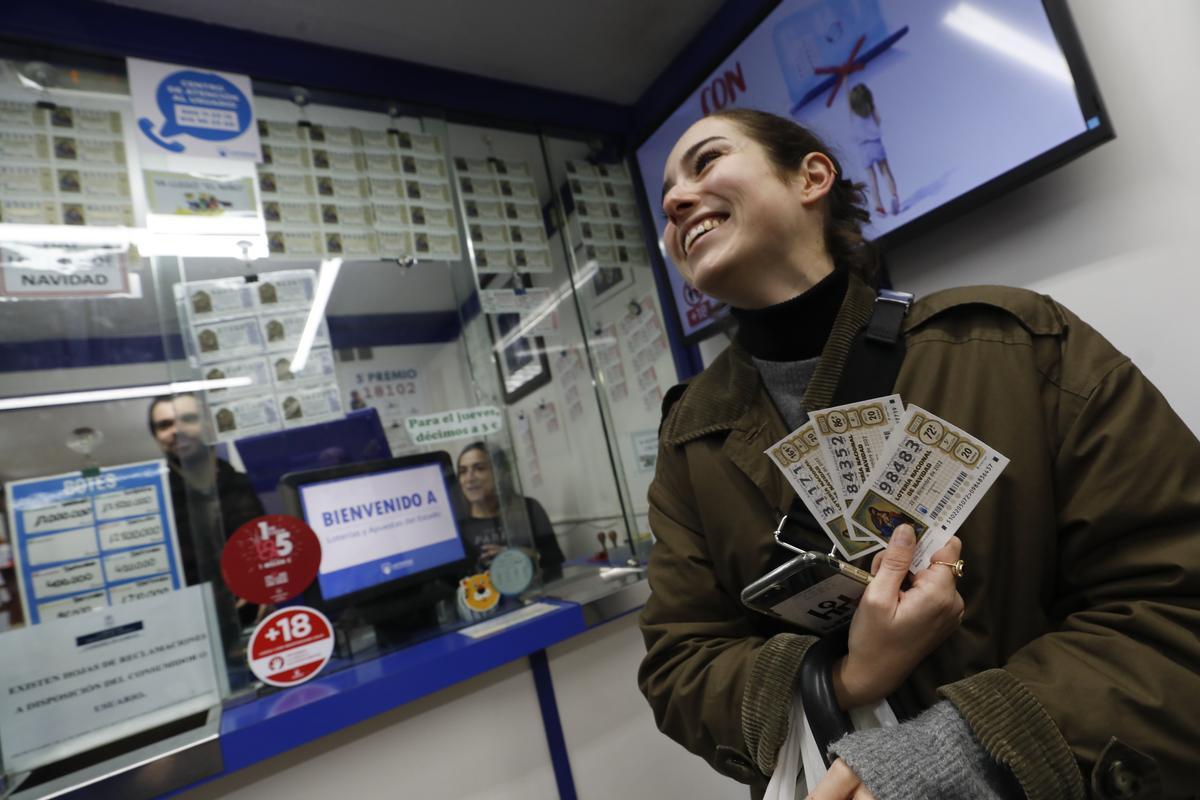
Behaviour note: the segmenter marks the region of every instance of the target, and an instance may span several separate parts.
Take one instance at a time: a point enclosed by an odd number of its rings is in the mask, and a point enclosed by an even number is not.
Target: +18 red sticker
[[[315,609],[302,606],[294,606],[274,611],[256,627],[250,639],[247,652],[250,669],[258,679],[270,685],[285,687],[300,684],[312,678],[328,663],[333,651],[333,628],[327,617]]]
[[[305,591],[317,576],[321,558],[321,545],[316,535],[304,521],[293,516],[273,514],[259,517],[241,525],[227,541],[221,555],[221,572],[225,583],[236,596],[256,604],[279,604],[298,596]]]

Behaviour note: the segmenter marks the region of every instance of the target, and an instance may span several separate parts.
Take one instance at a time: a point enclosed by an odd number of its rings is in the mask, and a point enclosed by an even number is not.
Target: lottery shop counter
[[[482,622],[449,624],[444,629],[414,633],[408,643],[391,646],[359,642],[357,652],[348,652],[342,642],[318,676],[290,688],[265,685],[145,735],[146,743],[124,742],[124,751],[99,763],[72,769],[84,762],[67,759],[33,774],[11,797],[81,797],[224,796],[222,781],[237,780],[237,773],[254,768],[357,725],[422,700],[436,714],[440,693],[505,668],[529,676],[536,699],[536,722],[526,726],[537,739],[499,739],[495,747],[545,754],[545,773],[560,797],[576,796],[548,651],[640,608],[650,589],[637,572],[601,579],[595,570],[578,572],[547,588],[547,595],[524,604],[517,603]]]

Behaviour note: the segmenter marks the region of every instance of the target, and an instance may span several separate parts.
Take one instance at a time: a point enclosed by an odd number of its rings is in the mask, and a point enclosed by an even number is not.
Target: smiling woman
[[[1200,677],[1186,665],[1200,658],[1200,613],[1189,599],[1200,592],[1200,444],[1134,365],[1073,313],[1043,295],[998,286],[949,289],[913,303],[898,332],[901,363],[891,391],[993,444],[1011,463],[934,562],[970,564],[965,573],[935,564],[908,577],[914,550],[910,524],[898,525],[854,616],[843,655],[818,669],[841,710],[871,710],[886,697],[904,724],[850,734],[830,747],[839,758],[825,775],[809,774],[811,797],[1083,798],[1089,782],[1096,796],[1135,796],[1106,793],[1114,773],[1169,796],[1194,795],[1196,701],[1165,704],[1159,698],[1200,698]],[[797,498],[763,451],[806,422],[810,411],[870,398],[852,395],[863,368],[848,355],[873,318],[872,249],[862,239],[862,189],[844,178],[836,157],[809,132],[786,119],[743,109],[711,115],[687,129],[669,155],[663,174],[664,245],[685,280],[731,307],[739,326],[735,340],[699,377],[668,395],[648,516],[656,539],[648,570],[652,593],[640,618],[647,649],[638,679],[662,730],[724,773],[763,791],[770,776],[783,787],[798,781],[779,752],[787,739],[800,736],[793,695],[814,638],[742,608],[739,593],[783,560],[772,533]],[[811,550],[829,548],[823,533],[789,522],[788,541]]]
[[[875,273],[874,253],[862,237],[861,227],[870,217],[861,205],[861,187],[841,176],[841,167],[832,152],[809,131],[782,118],[751,110],[733,110],[715,113],[693,126],[672,149],[664,171],[663,208],[666,220],[662,238],[671,258],[685,278],[702,291],[742,308],[761,308],[791,298],[829,274],[836,260],[870,283]]]

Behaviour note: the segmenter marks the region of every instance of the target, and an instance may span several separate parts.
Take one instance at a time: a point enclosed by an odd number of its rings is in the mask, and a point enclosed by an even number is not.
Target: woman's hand
[[[496,544],[483,544],[480,549],[480,563],[486,567],[489,566],[497,555],[507,549],[505,546]]]
[[[836,696],[843,710],[875,703],[899,687],[917,665],[956,629],[962,618],[965,603],[956,590],[955,577],[949,568],[936,565],[916,573],[907,589],[901,588],[915,552],[915,538],[911,525],[902,525],[896,529],[886,550],[876,556],[872,571],[876,575],[862,596],[850,627],[847,655],[835,665],[833,679]],[[954,537],[932,556],[933,560],[956,562],[961,550],[961,540]]]
[[[862,783],[846,763],[840,757],[834,763],[826,774],[811,793],[807,796],[807,800],[875,800],[874,796]]]

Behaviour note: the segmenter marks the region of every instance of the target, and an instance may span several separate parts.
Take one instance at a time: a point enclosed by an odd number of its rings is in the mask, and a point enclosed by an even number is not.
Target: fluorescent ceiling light
[[[39,248],[57,245],[89,245],[126,247],[137,246],[139,256],[181,256],[195,258],[229,258],[254,260],[267,257],[269,253],[265,232],[260,225],[252,233],[231,231],[204,233],[175,233],[150,231],[143,228],[87,226],[0,224],[0,241],[6,247],[13,248],[18,245],[28,245]]]
[[[111,227],[64,225],[40,225],[7,223],[0,225],[0,236],[5,244],[14,243],[30,243],[35,244],[56,243],[110,245],[127,245],[135,243],[145,233],[144,229],[115,226]]]
[[[251,385],[254,381],[248,375],[243,377],[187,381],[131,387],[8,398],[0,398],[0,411],[39,407],[47,407],[150,397],[162,395],[233,388]]]
[[[994,50],[1063,83],[1073,86],[1073,80],[1067,63],[1061,52],[1033,38],[1023,31],[989,14],[966,2],[962,2],[946,14],[943,21],[950,28]]]
[[[297,373],[305,367],[318,330],[323,319],[332,289],[343,262],[341,257],[322,261],[318,278],[318,283],[308,317],[298,343],[296,352],[288,369],[293,373]]]

